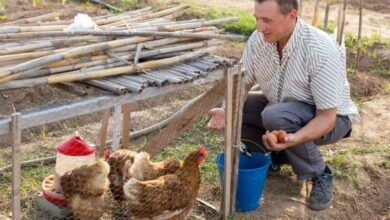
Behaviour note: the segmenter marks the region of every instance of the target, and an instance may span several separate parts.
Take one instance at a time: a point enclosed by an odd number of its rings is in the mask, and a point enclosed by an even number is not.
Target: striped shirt
[[[305,23],[299,17],[294,30],[283,51],[282,59],[280,60],[276,43],[269,43],[264,40],[263,35],[259,32],[255,31],[249,39],[241,61],[243,66],[247,70],[246,79],[246,83],[258,83],[265,96],[271,104],[282,102],[295,101],[300,101],[316,106],[317,109],[324,109],[337,108],[337,115],[348,115],[352,121],[359,121],[359,115],[356,107],[351,100],[350,95],[350,89],[346,74],[345,56],[335,41],[331,39],[329,35],[324,32]]]

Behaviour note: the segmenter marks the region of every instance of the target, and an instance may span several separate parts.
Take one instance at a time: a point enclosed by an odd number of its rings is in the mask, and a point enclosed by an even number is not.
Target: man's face
[[[291,25],[295,23],[296,14],[296,10],[292,10],[289,14],[282,14],[276,1],[269,0],[261,3],[255,3],[254,10],[254,15],[256,19],[256,27],[257,31],[262,33],[266,41],[271,43],[275,42],[288,35],[290,30]]]

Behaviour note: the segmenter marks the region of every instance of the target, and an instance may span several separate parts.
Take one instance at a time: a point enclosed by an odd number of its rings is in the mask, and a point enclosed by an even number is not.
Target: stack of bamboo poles
[[[11,89],[40,85],[82,81],[89,84],[94,85],[104,82],[98,78],[120,75],[129,75],[167,66],[196,58],[213,51],[225,40],[244,40],[243,36],[220,34],[224,31],[215,26],[231,22],[237,21],[237,18],[226,18],[214,20],[208,20],[198,19],[177,21],[176,17],[190,6],[185,5],[154,12],[150,7],[118,14],[96,17],[91,18],[96,24],[99,30],[80,30],[64,31],[65,28],[72,24],[73,20],[58,20],[62,13],[56,12],[32,18],[0,23],[0,90]],[[153,71],[148,71],[148,77],[155,77]],[[137,88],[129,91],[139,91]]]

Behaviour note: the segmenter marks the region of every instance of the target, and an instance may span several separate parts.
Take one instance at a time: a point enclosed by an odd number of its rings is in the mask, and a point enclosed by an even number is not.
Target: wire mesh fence
[[[81,158],[76,159],[65,158],[61,163],[67,168],[71,168],[58,178],[56,174],[56,167],[59,159],[57,150],[58,144],[73,136],[74,134],[54,139],[49,138],[43,139],[37,138],[37,143],[23,144],[22,148],[23,162],[29,159],[48,158],[40,162],[36,162],[22,168],[22,219],[212,219],[218,217],[218,212],[198,203],[197,198],[203,199],[218,207],[221,194],[219,187],[217,169],[213,160],[217,152],[221,150],[222,134],[210,134],[205,127],[208,118],[204,117],[189,131],[178,137],[174,144],[152,159],[146,152],[138,152],[124,149],[113,152],[105,159],[99,159],[91,161],[85,161],[83,165],[79,164]],[[0,195],[1,219],[11,219],[11,198],[12,174],[10,170],[0,171]],[[12,148],[8,147],[0,149],[2,159],[1,168],[11,163]],[[98,142],[98,131],[84,131],[80,128],[80,133],[85,134],[87,145]],[[199,144],[205,145],[207,159],[205,163],[200,163],[204,158],[203,150],[197,149]],[[136,141],[145,143],[144,137]],[[35,147],[39,144],[39,150]],[[186,164],[185,161],[193,161]],[[51,156],[57,154],[56,158]]]

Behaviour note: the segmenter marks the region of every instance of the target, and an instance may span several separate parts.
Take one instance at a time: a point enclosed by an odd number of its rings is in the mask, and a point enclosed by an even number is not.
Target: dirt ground
[[[354,125],[352,137],[346,139],[335,145],[321,147],[322,152],[327,159],[348,151],[357,152],[350,155],[349,161],[359,163],[363,168],[358,175],[360,183],[358,187],[345,180],[336,179],[335,184],[334,202],[331,208],[321,211],[312,211],[305,206],[306,190],[306,184],[296,180],[295,176],[288,172],[270,174],[267,178],[261,206],[255,212],[238,214],[236,219],[390,219],[390,168],[388,164],[390,160],[390,92],[385,92],[383,88],[389,85],[390,75],[381,73],[380,69],[390,70],[390,48],[383,47],[378,49],[377,55],[381,57],[380,63],[368,56],[361,58],[361,71],[355,76],[349,76],[352,96],[358,101],[361,118],[361,122]],[[12,104],[16,110],[28,109],[39,106],[43,103],[77,99],[78,97],[69,93],[62,92],[56,88],[45,86],[16,92],[10,91],[0,93],[0,115],[6,115],[13,111]],[[8,1],[7,9],[4,13],[10,18],[20,18],[33,16],[53,10],[67,9],[72,12],[83,11],[92,14],[105,14],[107,11],[85,4],[68,3],[64,6],[60,4],[44,1],[36,8],[32,9],[30,0]],[[175,111],[195,94],[199,94],[203,90],[194,90],[183,93],[173,94],[163,100],[151,100],[150,102],[160,101],[160,107],[143,111],[138,111],[133,114],[133,124],[135,130],[151,125]],[[366,0],[364,34],[369,36],[373,33],[379,33],[383,37],[390,37],[390,6],[386,1],[378,0]],[[100,124],[98,120],[100,116],[95,114],[77,119],[76,126],[83,126],[84,130],[96,139]],[[72,120],[47,126],[45,131],[47,136],[55,136],[61,139],[71,134],[64,127],[63,123],[68,123],[67,127],[72,127]],[[349,6],[347,12],[347,23],[346,30],[355,33],[357,25],[357,11],[353,6]],[[43,141],[36,138],[42,128],[25,132],[24,139],[25,143],[33,149]],[[201,193],[202,198],[217,205],[221,195],[218,188],[212,189],[203,189]],[[233,7],[244,10],[250,11],[252,7],[252,0],[238,1],[228,0],[223,2],[224,7]],[[243,47],[229,44],[219,52],[222,56],[230,53],[230,57],[239,58]],[[303,18],[310,20],[311,16],[311,1],[305,1],[305,6]],[[217,7],[222,4],[220,0],[197,0],[201,4],[207,4],[211,7]],[[0,146],[4,146],[7,142],[5,136],[1,136]],[[349,54],[349,64],[354,60],[354,55]],[[336,18],[337,10],[333,9],[331,16]],[[95,90],[87,88],[89,94],[95,94]],[[205,213],[206,219],[210,219],[214,215]],[[386,151],[380,155],[374,152],[381,150]],[[148,103],[142,103],[143,107],[147,108]],[[201,217],[192,216],[193,219],[201,219]],[[356,4],[351,0],[352,5]]]

